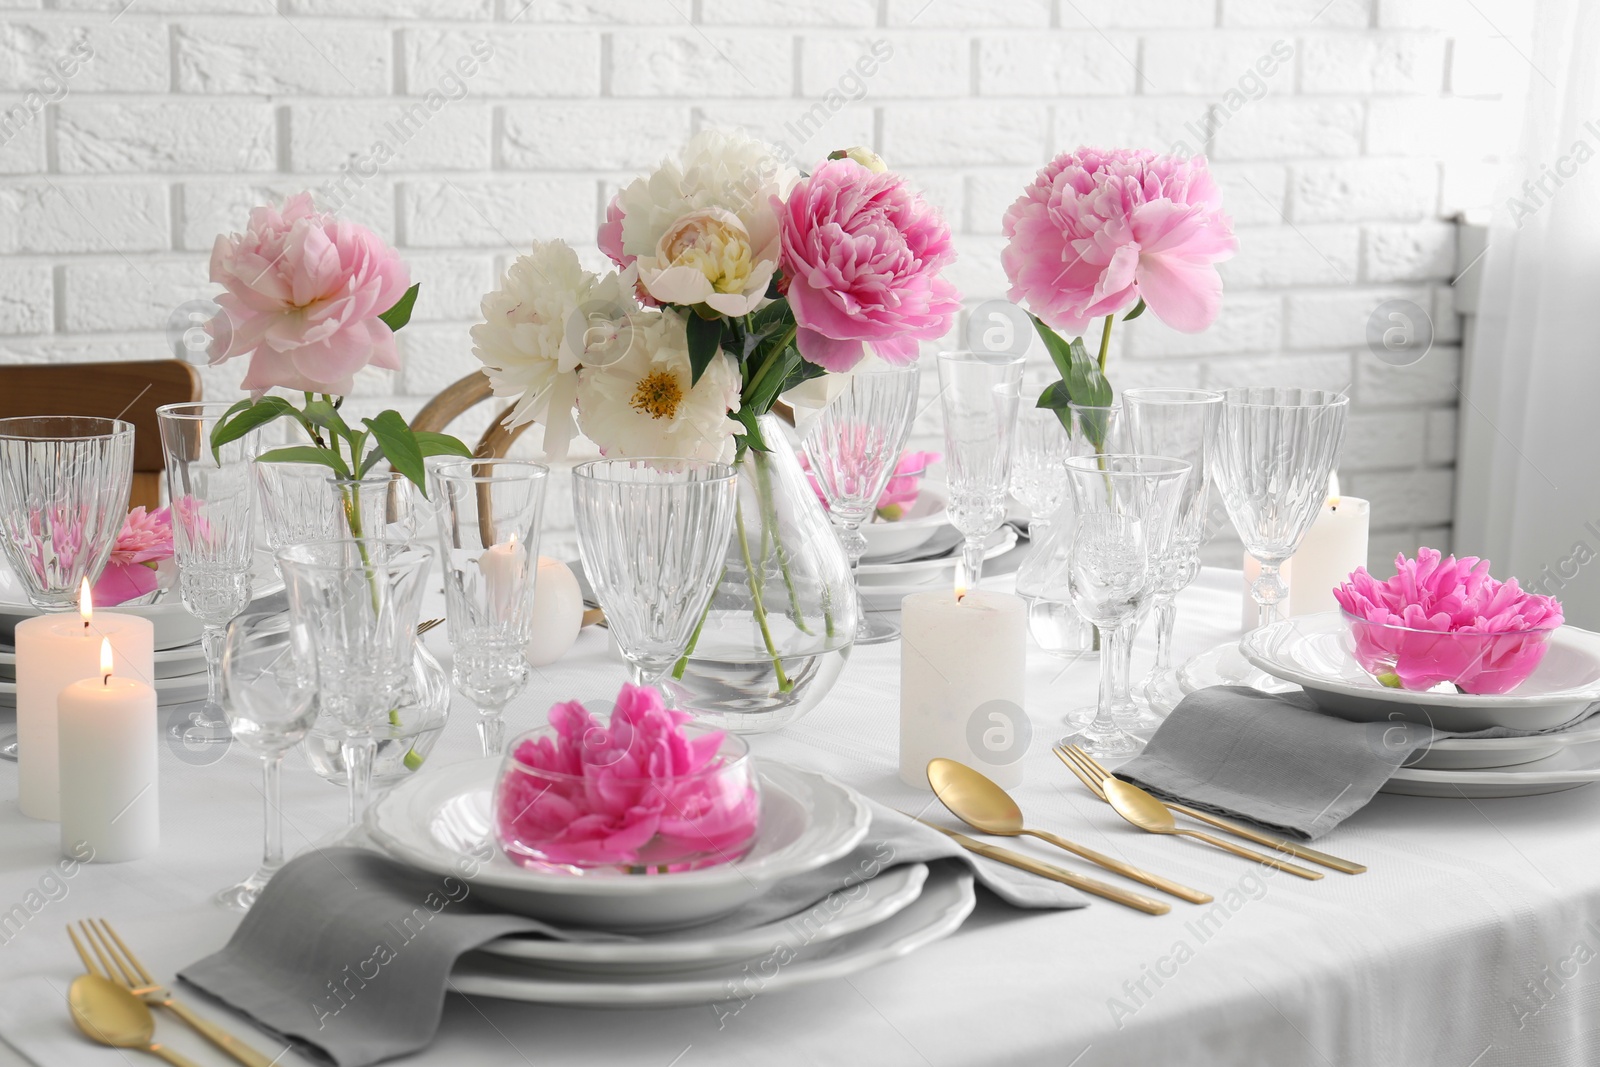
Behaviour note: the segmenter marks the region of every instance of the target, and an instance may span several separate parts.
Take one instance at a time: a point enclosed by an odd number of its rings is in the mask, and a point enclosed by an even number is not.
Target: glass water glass
[[[1282,563],[1294,554],[1327,499],[1329,478],[1337,463],[1347,423],[1349,402],[1344,393],[1296,388],[1240,388],[1226,390],[1208,461],[1219,495],[1249,554],[1260,563],[1260,575],[1250,590],[1258,606],[1258,627],[1282,618],[1287,591],[1278,575]]]
[[[1078,744],[1093,756],[1115,758],[1134,754],[1144,744],[1116,722],[1113,698],[1120,655],[1131,635],[1129,623],[1139,618],[1155,588],[1158,562],[1167,551],[1191,467],[1180,459],[1130,454],[1115,454],[1073,458],[1067,463],[1075,513],[1073,539],[1066,575],[1072,602],[1081,615],[1099,629],[1102,651],[1099,699],[1094,717],[1079,733],[1069,736],[1064,743]]]
[[[964,536],[961,574],[957,583],[974,589],[980,581],[987,539],[1004,523],[1024,364],[1021,357],[985,356],[968,352],[946,352],[938,355],[949,499],[948,510],[951,522]]]
[[[1154,663],[1146,677],[1133,689],[1132,698],[1138,710],[1131,724],[1134,729],[1154,729],[1183,696],[1170,662],[1177,595],[1191,583],[1200,571],[1200,551],[1208,536],[1210,474],[1206,455],[1207,445],[1217,431],[1223,397],[1219,391],[1196,389],[1142,388],[1126,390],[1122,396],[1128,438],[1133,452],[1179,458],[1192,466],[1167,554],[1158,562],[1157,584],[1153,600],[1156,634]]]
[[[812,471],[828,503],[828,512],[848,556],[859,594],[859,562],[868,544],[859,527],[873,516],[878,501],[898,463],[916,415],[920,368],[913,365],[860,371],[852,375],[844,389],[815,418],[803,444]],[[854,640],[856,644],[874,644],[892,640],[900,634],[899,627],[878,613],[866,611],[863,597]]]
[[[737,473],[730,464],[667,457],[605,460],[581,464],[573,469],[573,495],[580,554],[585,572],[637,685],[656,685],[685,652],[711,601],[735,527]]]
[[[231,737],[219,700],[222,650],[226,625],[250,604],[254,547],[254,460],[258,436],[253,432],[213,450],[210,435],[231,405],[225,402],[169,404],[156,409],[165,456],[176,564],[183,606],[204,624],[201,641],[208,672],[208,694],[203,708],[172,728],[173,735],[189,743],[226,743]]]
[[[234,738],[246,748],[261,754],[264,804],[263,858],[260,867],[247,879],[218,893],[218,902],[235,910],[248,910],[284,862],[280,797],[281,767],[285,751],[306,736],[317,714],[314,674],[315,655],[311,649],[296,644],[307,632],[291,627],[285,614],[244,614],[228,625],[222,656],[223,707]]]
[[[264,532],[273,552],[294,544],[351,536],[409,540],[417,534],[414,503],[415,487],[404,477],[388,473],[361,479],[343,479],[319,464],[257,461],[255,468]]]
[[[358,825],[366,805],[377,733],[398,714],[396,710],[413,701],[416,620],[432,569],[433,551],[425,546],[389,540],[351,538],[289,546],[277,555],[286,583],[294,647],[311,649],[315,664],[315,683],[321,711],[344,732],[342,754],[347,771],[350,825]]]
[[[478,712],[478,729],[483,756],[501,756],[505,742],[504,707],[528,685],[529,667],[525,654],[530,639],[541,521],[549,467],[519,459],[461,459],[432,466],[429,474],[444,573],[447,619],[453,654],[452,678],[456,689],[472,701]]]

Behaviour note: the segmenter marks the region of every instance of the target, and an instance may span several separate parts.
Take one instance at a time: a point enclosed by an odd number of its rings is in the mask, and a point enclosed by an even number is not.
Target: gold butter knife
[[[1172,908],[1167,903],[1099,881],[1001,847],[978,841],[963,834],[921,819],[915,820],[947,835],[968,851],[993,860],[1067,885],[1080,891],[1101,897],[1145,913],[1155,915],[1168,914]]]

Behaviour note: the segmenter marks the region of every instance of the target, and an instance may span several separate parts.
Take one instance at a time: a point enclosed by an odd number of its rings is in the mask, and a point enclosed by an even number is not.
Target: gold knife
[[[1101,897],[1145,913],[1155,915],[1168,914],[1172,908],[1167,903],[1077,874],[1071,871],[1001,847],[978,841],[963,834],[909,815],[917,821],[950,837],[968,851],[993,860],[1067,885],[1080,891]]]
[[[1340,858],[1293,842],[1256,831],[1250,828],[1190,807],[1163,801],[1171,811],[1183,814],[1234,835],[1314,863],[1348,874],[1365,873],[1369,869],[1364,865]]]

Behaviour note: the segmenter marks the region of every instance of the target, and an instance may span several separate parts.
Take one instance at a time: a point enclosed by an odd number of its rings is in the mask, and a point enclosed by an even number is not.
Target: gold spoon
[[[1138,787],[1111,776],[1102,781],[1108,803],[1127,821],[1147,832],[1190,837],[1207,843],[1228,852],[1309,880],[1320,880],[1322,873],[1267,856],[1203,832],[1176,827],[1174,816],[1161,801]]]
[[[1004,789],[980,772],[957,761],[936,757],[928,763],[927,775],[934,792],[944,806],[965,823],[982,832],[998,836],[1031,836],[1047,842],[1113,872],[1192,903],[1210,903],[1214,898],[1210,895],[1095,851],[1050,832],[1025,828],[1020,808]]]
[[[136,1048],[152,1053],[175,1067],[197,1067],[193,1062],[154,1040],[155,1024],[148,1007],[127,989],[97,975],[85,974],[74,979],[69,987],[68,1000],[72,1016],[79,1029],[93,1041],[116,1048]]]

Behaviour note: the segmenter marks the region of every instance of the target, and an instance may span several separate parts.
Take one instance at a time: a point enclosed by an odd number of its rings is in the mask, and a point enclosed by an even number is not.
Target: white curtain
[[[1485,258],[1474,270],[1482,270],[1479,318],[1469,343],[1461,409],[1454,550],[1492,559],[1495,572],[1561,597],[1570,623],[1600,630],[1600,4],[1592,0],[1539,0],[1534,21],[1519,145],[1502,181]],[[1507,50],[1505,62],[1518,64],[1515,52]]]

